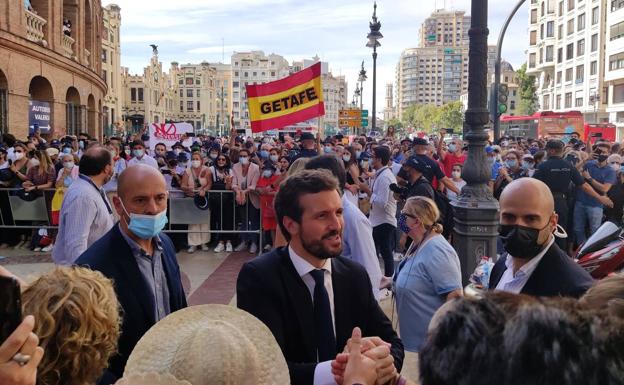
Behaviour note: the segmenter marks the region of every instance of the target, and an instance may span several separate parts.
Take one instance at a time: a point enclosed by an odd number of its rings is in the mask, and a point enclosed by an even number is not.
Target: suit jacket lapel
[[[507,258],[510,257],[506,253],[500,256],[500,260],[496,262],[492,270],[489,285],[489,290],[494,290],[495,289],[507,268],[505,263]]]
[[[555,258],[558,251],[558,246],[554,243],[545,254],[538,264],[521,291],[522,294],[535,295],[539,291],[540,295],[551,295],[552,293],[550,282],[552,282],[552,272],[557,270],[550,268]]]
[[[334,298],[334,309],[336,346],[337,352],[342,350],[346,342],[351,336],[352,331],[351,329],[352,321],[350,314],[347,310],[351,308],[349,301],[348,293],[350,292],[349,287],[348,275],[344,270],[344,266],[335,259],[332,259],[332,282]]]
[[[115,232],[115,237],[114,244],[119,244],[121,249],[119,255],[114,258],[121,267],[121,273],[125,275],[125,279],[129,286],[132,294],[136,297],[142,308],[146,317],[152,324],[155,323],[155,316],[154,312],[155,304],[154,299],[148,284],[139,269],[136,261],[128,244],[121,234],[118,226],[114,226]]]
[[[316,345],[314,341],[314,319],[312,298],[308,289],[296,270],[290,259],[287,246],[278,250],[282,259],[281,268],[281,272],[284,282],[284,290],[295,312],[300,328],[299,333],[302,337],[305,349],[312,361],[316,361],[317,357],[316,350]]]

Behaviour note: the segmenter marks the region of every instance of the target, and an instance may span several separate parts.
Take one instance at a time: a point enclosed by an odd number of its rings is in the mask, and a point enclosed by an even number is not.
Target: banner
[[[35,125],[39,128],[41,133],[45,134],[50,132],[51,126],[50,128],[51,112],[50,103],[46,102],[29,100],[29,134],[34,132]]]
[[[192,145],[193,139],[189,138],[183,141],[182,134],[193,133],[193,127],[190,123],[182,122],[177,123],[152,123],[149,127],[149,137],[150,135],[149,145],[150,149],[154,150],[156,144],[161,143],[165,144],[167,150],[171,150],[172,146],[177,142],[181,142],[185,147],[189,147]]]
[[[252,131],[255,133],[272,129],[276,129],[324,115],[324,106],[321,79],[321,63],[319,62],[292,75],[283,79],[258,85],[246,85],[248,105]]]

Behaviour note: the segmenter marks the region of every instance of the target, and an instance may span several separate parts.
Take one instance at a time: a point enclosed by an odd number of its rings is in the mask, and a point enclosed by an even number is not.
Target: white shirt
[[[310,292],[311,297],[313,302],[315,282],[310,272],[317,269],[296,253],[289,244],[289,256],[297,272]],[[331,361],[325,361],[317,364],[315,368],[313,385],[336,385],[331,369]],[[323,267],[325,276],[324,283],[329,299],[333,325],[335,334],[334,298],[331,274],[331,259],[326,259]]]
[[[499,290],[519,294],[529,279],[539,263],[554,242],[554,235],[540,253],[533,258],[514,273],[513,270],[513,256],[508,255],[505,263],[507,268],[496,287],[496,290]]]
[[[139,164],[145,164],[154,168],[159,171],[159,167],[157,161],[152,157],[146,154],[144,154],[140,159],[135,157],[134,157],[128,161],[128,167]]]
[[[343,230],[343,249],[342,256],[356,262],[360,263],[366,270],[370,279],[374,296],[378,298],[380,292],[379,287],[382,275],[378,258],[377,258],[375,246],[372,234],[372,227],[368,219],[347,197],[346,191],[342,198],[344,227]]]
[[[386,223],[396,227],[397,225],[396,213],[397,205],[389,186],[394,183],[396,184],[396,178],[391,169],[386,166],[376,171],[375,177],[372,183],[372,194],[370,197],[371,209],[369,219],[373,227]]]

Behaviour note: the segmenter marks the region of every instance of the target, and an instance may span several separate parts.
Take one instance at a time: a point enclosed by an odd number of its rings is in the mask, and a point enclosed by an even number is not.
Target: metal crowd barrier
[[[168,223],[163,231],[167,233],[188,233],[233,234],[253,234],[259,237],[259,247],[262,251],[261,210],[258,210],[258,218],[250,218],[250,199],[248,198],[244,206],[237,205],[234,192],[229,190],[209,190],[206,196],[209,201],[209,209],[201,210],[196,206],[192,197],[186,197],[182,190],[169,190],[168,209],[167,208]],[[31,201],[24,200],[16,194],[23,189],[9,188],[0,188],[0,228],[29,229],[55,229],[59,227],[52,224],[51,209],[51,202],[56,190],[55,188],[39,190],[43,195]],[[178,228],[183,226],[207,224],[211,225],[211,221],[220,224],[217,229],[210,227],[207,231],[196,227],[191,230]],[[211,212],[210,207],[217,193],[218,195],[219,209],[217,213]],[[231,214],[231,226],[226,226],[227,214]],[[211,220],[211,216],[216,214],[220,217],[218,221]],[[229,205],[231,199],[231,213],[228,213]],[[249,228],[256,224],[257,229]],[[224,205],[224,196],[226,201]]]

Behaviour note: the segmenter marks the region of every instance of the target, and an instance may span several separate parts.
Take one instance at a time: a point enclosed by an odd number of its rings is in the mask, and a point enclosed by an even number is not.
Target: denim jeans
[[[603,213],[603,208],[599,207],[589,206],[577,201],[574,208],[574,231],[576,239],[576,243],[580,245],[587,240],[586,232],[586,228],[589,227],[589,234],[595,233],[602,223]]]
[[[239,225],[238,229],[243,231],[250,230],[248,231],[256,230],[260,229],[260,210],[255,208],[250,202],[246,205],[237,205],[236,212],[237,210],[237,222]],[[245,233],[240,235],[241,241],[252,242],[258,243],[258,234]]]

